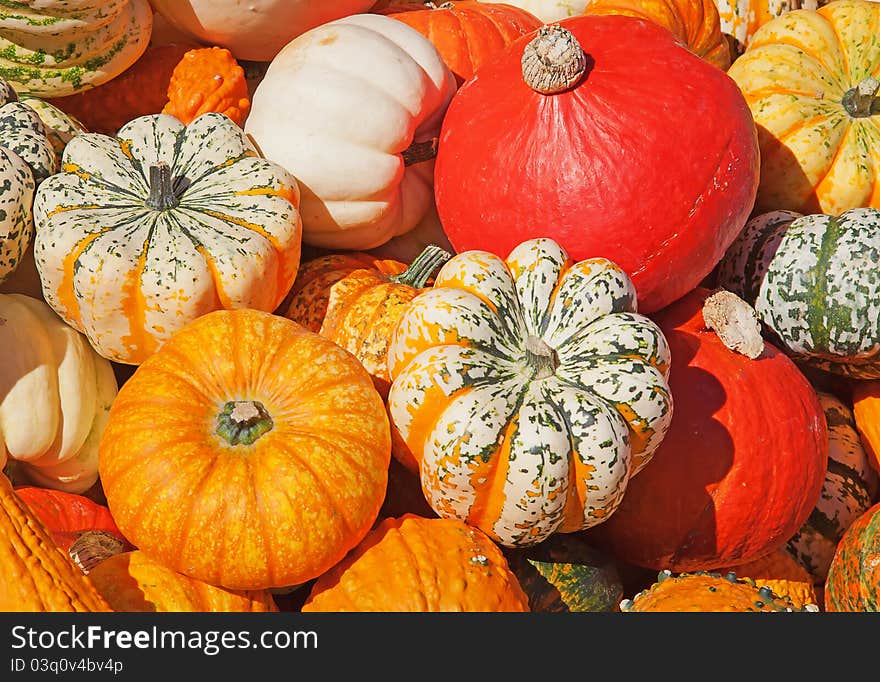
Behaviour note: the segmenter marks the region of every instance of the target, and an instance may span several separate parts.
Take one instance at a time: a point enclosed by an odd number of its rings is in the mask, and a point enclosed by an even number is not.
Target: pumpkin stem
[[[146,202],[147,206],[153,210],[162,211],[167,209],[176,207],[179,202],[177,197],[174,192],[170,166],[164,162],[159,162],[149,167],[149,184],[150,194]]]
[[[877,97],[878,90],[880,90],[880,81],[872,77],[867,77],[859,83],[856,87],[852,88],[845,93],[842,99],[842,104],[849,115],[854,118],[858,118],[869,117],[880,112],[880,101]]]
[[[417,289],[424,288],[428,280],[435,271],[439,267],[451,258],[451,254],[437,245],[428,245],[413,261],[405,271],[397,275],[392,275],[389,279],[393,282],[410,286]]]
[[[543,379],[553,375],[560,364],[559,358],[557,352],[549,346],[541,339],[530,334],[526,339],[525,344],[526,355],[528,363],[535,371],[534,379]]]
[[[537,34],[526,46],[521,59],[523,79],[528,86],[541,94],[554,94],[562,92],[572,87],[583,77],[587,69],[587,58],[582,48],[572,33],[560,25],[555,23],[545,25],[538,29]]]
[[[222,437],[229,445],[236,445],[241,444],[250,445],[274,427],[274,422],[263,404],[258,401],[228,401],[218,416],[216,433]]]
[[[756,312],[750,305],[730,291],[720,290],[705,298],[702,313],[706,326],[714,331],[727,348],[756,360],[764,351],[764,342]]]
[[[414,142],[405,150],[400,154],[403,158],[405,167],[407,167],[436,158],[439,139],[435,137],[430,140],[421,142]]]
[[[125,543],[118,537],[106,531],[97,530],[84,532],[68,547],[68,555],[84,574],[88,574],[98,563],[125,550]]]

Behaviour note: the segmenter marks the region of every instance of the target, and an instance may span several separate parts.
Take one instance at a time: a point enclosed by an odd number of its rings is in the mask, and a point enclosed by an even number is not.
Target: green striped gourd
[[[880,612],[880,502],[867,510],[853,522],[844,534],[836,550],[826,579],[824,596],[826,612]]]
[[[153,15],[148,0],[6,0],[0,4],[0,76],[10,82],[19,93],[42,97],[60,97],[99,85],[115,77],[134,63],[146,49],[150,39]]]
[[[78,120],[45,100],[31,96],[25,95],[20,98],[22,102],[28,105],[38,114],[46,129],[46,134],[58,157],[60,159],[65,146],[73,137],[82,132],[87,132],[86,127]]]
[[[828,468],[823,488],[816,506],[806,523],[785,545],[785,549],[808,570],[817,584],[824,583],[837,545],[847,528],[865,511],[871,506],[880,484],[877,475],[870,466],[859,436],[851,409],[837,397],[822,391],[817,391],[827,421],[829,437]]]
[[[854,208],[835,216],[820,214],[805,215],[783,209],[753,216],[718,265],[718,285],[735,293],[754,306],[759,318],[794,360],[816,368],[854,378],[876,378],[880,377],[880,274],[880,208]]]
[[[259,155],[240,127],[223,114],[205,113],[186,126],[173,116],[161,114],[138,117],[121,128],[116,137],[89,132],[75,136],[63,153],[63,169],[39,186],[34,200],[34,256],[46,300],[67,323],[85,334],[100,355],[119,363],[140,364],[175,331],[199,316],[218,309],[250,308],[273,312],[292,287],[299,266],[301,235],[298,182],[288,171]]]
[[[619,506],[630,478],[646,465],[668,430],[672,412],[672,398],[667,381],[670,359],[668,343],[657,325],[636,311],[636,289],[625,272],[609,260],[598,257],[574,263],[554,240],[533,238],[518,245],[505,260],[486,251],[466,251],[451,258],[436,275],[433,287],[415,298],[400,318],[387,353],[392,385],[387,402],[392,423],[418,463],[425,498],[439,516],[458,518],[484,531],[504,547],[523,547],[538,544],[554,533],[580,531],[605,521]]]

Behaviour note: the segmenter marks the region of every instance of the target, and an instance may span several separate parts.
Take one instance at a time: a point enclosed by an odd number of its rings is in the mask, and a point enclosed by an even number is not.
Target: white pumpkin
[[[100,85],[120,74],[134,63],[147,48],[151,34],[153,13],[147,0],[28,0],[24,2],[0,3],[0,76],[9,81],[18,92],[39,97],[59,97]]]
[[[368,11],[376,0],[250,0],[246,3],[239,0],[150,0],[154,10],[178,30],[204,43],[226,47],[238,60],[269,61],[293,38],[321,24],[349,15]]]
[[[430,150],[439,133],[443,117],[456,88],[455,78],[431,42],[410,26],[384,15],[360,14],[324,24],[296,38],[275,57],[255,92],[245,129],[264,155],[297,176],[302,193],[303,242],[321,248],[365,250],[375,248],[421,224],[433,207],[434,160]]]
[[[117,382],[110,362],[96,353],[84,336],[63,322],[44,301],[19,294],[0,294],[0,347],[13,351],[0,354],[0,468],[6,465],[8,459],[15,460],[17,470],[34,484],[73,493],[82,493],[94,484],[98,476],[98,444],[117,392]]]
[[[504,4],[509,4],[524,9],[546,23],[552,22],[583,14],[585,7],[590,4],[590,0],[504,0]],[[490,0],[478,0],[482,2],[490,2]],[[491,0],[492,3],[500,0]]]

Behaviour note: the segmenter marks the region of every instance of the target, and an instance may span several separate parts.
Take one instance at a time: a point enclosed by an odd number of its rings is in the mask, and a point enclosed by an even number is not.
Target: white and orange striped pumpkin
[[[505,260],[483,251],[467,251],[453,257],[438,273],[433,287],[416,297],[401,317],[389,348],[389,370],[393,380],[387,404],[393,425],[418,462],[423,491],[438,516],[458,518],[478,527],[504,546],[531,546],[558,532],[572,532],[600,524],[613,513],[621,501],[630,478],[646,464],[662,440],[671,420],[672,400],[667,382],[670,354],[665,337],[652,321],[637,312],[635,288],[626,273],[607,259],[595,258],[574,263],[554,240],[536,239],[521,243]]]
[[[793,10],[810,5],[810,0],[715,0],[719,15],[722,32],[733,38],[739,51],[748,46],[752,36],[759,28],[772,19]],[[817,3],[813,2],[813,10]]]
[[[173,332],[199,316],[218,309],[250,308],[272,312],[291,289],[299,265],[301,241],[298,183],[284,168],[259,156],[241,129],[223,114],[206,113],[185,126],[171,115],[157,114],[140,117],[123,126],[115,137],[86,132],[73,138],[64,149],[62,170],[38,186],[34,206],[35,236],[34,253],[45,299],[67,323],[85,334],[100,355],[117,362],[138,365],[154,352]]]

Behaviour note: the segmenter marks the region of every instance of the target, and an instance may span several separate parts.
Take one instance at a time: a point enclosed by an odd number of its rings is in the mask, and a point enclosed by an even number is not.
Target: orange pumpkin
[[[852,382],[852,390],[853,412],[856,428],[859,434],[871,467],[880,473],[880,380],[866,380]]]
[[[167,90],[167,102],[161,112],[175,116],[186,125],[201,114],[212,111],[225,114],[237,124],[242,127],[250,108],[249,90],[244,71],[228,49],[215,46],[190,50],[184,54],[173,70]]]
[[[616,14],[630,16],[654,22],[668,29],[680,39],[694,53],[723,70],[728,69],[732,60],[727,40],[722,32],[718,10],[714,0],[594,0],[584,9],[584,14],[599,15]]]
[[[99,472],[109,507],[119,528],[132,543],[172,570],[228,589],[261,589],[299,584],[323,574],[364,537],[377,517],[386,489],[391,444],[389,420],[382,400],[365,369],[351,354],[329,340],[283,317],[252,309],[220,310],[201,316],[174,334],[129,377],[113,404],[99,450]]]

